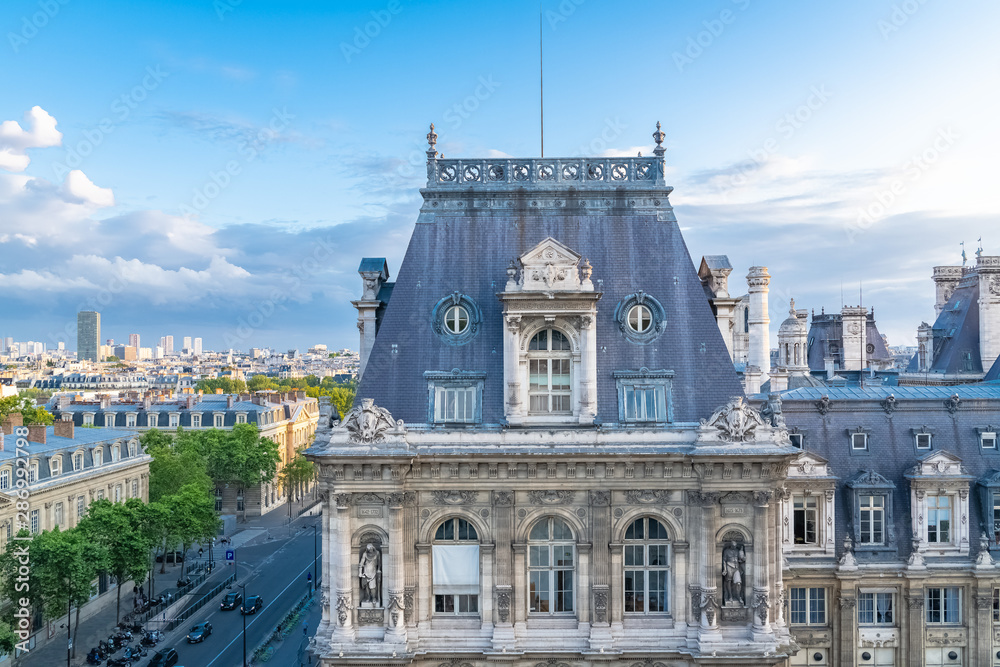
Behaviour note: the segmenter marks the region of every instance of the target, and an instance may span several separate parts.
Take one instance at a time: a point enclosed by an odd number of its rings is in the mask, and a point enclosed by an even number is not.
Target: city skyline
[[[428,122],[436,122],[441,151],[451,157],[538,155],[538,5],[524,2],[502,7],[381,2],[290,7],[273,3],[148,3],[140,19],[112,1],[87,13],[70,3],[35,27],[36,2],[16,1],[0,10],[6,45],[0,52],[9,94],[0,104],[0,244],[7,337],[73,344],[76,311],[100,310],[107,321],[122,322],[115,339],[137,331],[148,342],[168,331],[201,331],[206,348],[305,347],[320,339],[338,348],[358,345],[351,300],[359,295],[358,256],[386,257],[395,276],[419,208]],[[873,3],[773,8],[746,0],[673,6],[543,1],[542,30],[546,45],[546,155],[647,155],[657,119],[667,136],[667,183],[692,255],[729,254],[735,293],[751,265],[767,265],[772,276],[771,319],[784,318],[789,297],[816,313],[864,300],[893,345],[914,345],[917,325],[934,317],[930,266],[961,263],[961,241],[971,259],[981,240],[987,254],[997,254],[988,168],[1000,140],[989,113],[997,99],[997,84],[977,74],[1000,62],[989,28],[1000,14],[995,4]],[[644,68],[624,59],[566,59],[583,44],[630,42],[648,25],[656,25]],[[506,53],[503,60],[466,59],[441,68],[439,46],[419,36],[447,32],[456,51]],[[461,30],[466,25],[493,25],[490,35]]]

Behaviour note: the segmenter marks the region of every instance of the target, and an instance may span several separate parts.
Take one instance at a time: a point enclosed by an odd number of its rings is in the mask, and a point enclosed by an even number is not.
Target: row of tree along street
[[[212,429],[169,433],[153,429],[140,436],[144,449],[151,455],[148,504],[135,497],[116,504],[106,499],[93,501],[75,527],[65,530],[55,529],[32,536],[25,528],[18,535],[25,540],[11,540],[0,557],[0,593],[5,607],[0,611],[0,656],[13,652],[16,641],[15,601],[26,596],[18,590],[19,564],[18,553],[27,546],[31,558],[27,581],[35,619],[40,611],[46,618],[58,618],[75,607],[74,637],[79,624],[80,608],[92,598],[98,576],[104,572],[117,582],[116,623],[121,617],[121,587],[128,582],[143,582],[154,566],[154,556],[162,556],[161,572],[165,572],[167,554],[179,548],[186,554],[193,545],[209,541],[219,532],[220,520],[215,508],[214,488],[217,483],[233,483],[246,488],[278,480],[291,500],[295,488],[313,479],[312,465],[299,454],[278,472],[280,457],[277,443],[261,436],[256,424],[241,424],[228,431]],[[188,573],[185,564],[182,579]]]
[[[353,403],[357,385],[357,380],[337,383],[331,375],[321,378],[315,375],[309,375],[302,378],[291,378],[277,379],[262,375],[255,375],[247,381],[225,377],[200,380],[196,385],[196,389],[208,394],[220,390],[228,394],[238,394],[263,390],[278,391],[303,390],[309,398],[329,397],[332,404],[342,419]]]

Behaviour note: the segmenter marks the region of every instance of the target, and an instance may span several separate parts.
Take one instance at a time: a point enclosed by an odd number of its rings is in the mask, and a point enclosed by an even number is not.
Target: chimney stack
[[[234,401],[235,397],[233,394],[227,394],[226,398],[227,408],[227,409],[231,409],[234,407],[235,399]]]
[[[27,426],[28,430],[28,436],[27,438],[29,442],[34,442],[40,444],[46,444],[46,436],[47,428],[45,425],[37,424],[31,424]]]
[[[73,421],[69,420],[58,420],[53,423],[54,431],[54,436],[63,437],[70,439],[74,439],[75,435],[75,426]]]
[[[770,372],[768,296],[770,278],[767,267],[756,266],[751,268],[747,277],[749,296],[749,311],[748,316],[749,340],[747,366],[755,366],[759,370],[761,383],[765,382]]]

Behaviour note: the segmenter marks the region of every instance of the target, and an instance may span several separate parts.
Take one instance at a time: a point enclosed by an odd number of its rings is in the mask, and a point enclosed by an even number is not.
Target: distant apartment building
[[[195,337],[193,340],[193,354],[196,356],[201,356],[203,353],[203,339],[199,337]]]
[[[114,356],[123,361],[133,361],[138,359],[138,349],[130,345],[117,345],[114,349]]]
[[[192,338],[189,336],[184,336],[183,341],[182,350],[186,352],[190,352],[192,348]]]
[[[77,358],[80,360],[99,361],[101,332],[100,327],[100,313],[93,311],[83,311],[78,313],[77,338]]]
[[[306,397],[304,391],[282,392],[259,392],[255,394],[217,394],[201,395],[192,393],[167,396],[135,391],[118,398],[105,397],[95,400],[83,400],[65,394],[54,397],[46,407],[58,420],[68,419],[81,428],[93,426],[144,431],[152,428],[173,431],[178,428],[199,430],[214,428],[230,430],[237,424],[253,423],[257,425],[263,437],[269,438],[278,444],[281,459],[279,470],[303,448],[311,443],[319,421],[318,399]],[[230,514],[246,512],[246,516],[258,516],[282,507],[287,500],[287,495],[275,480],[271,483],[245,489],[219,481],[215,490],[217,511]]]
[[[169,356],[173,354],[174,350],[173,343],[173,336],[171,335],[169,336],[165,336],[160,339],[160,346],[163,348],[165,356]]]
[[[134,347],[138,349],[140,346],[140,335],[135,333],[129,334],[128,341],[128,345]]]

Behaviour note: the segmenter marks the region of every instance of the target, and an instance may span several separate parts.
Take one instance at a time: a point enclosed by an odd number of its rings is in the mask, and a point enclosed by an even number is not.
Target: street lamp
[[[246,617],[245,608],[246,601],[245,588],[245,584],[241,584],[242,594],[243,599],[242,604],[244,607],[241,611],[243,622],[243,667],[248,667],[247,659],[246,640]]]

